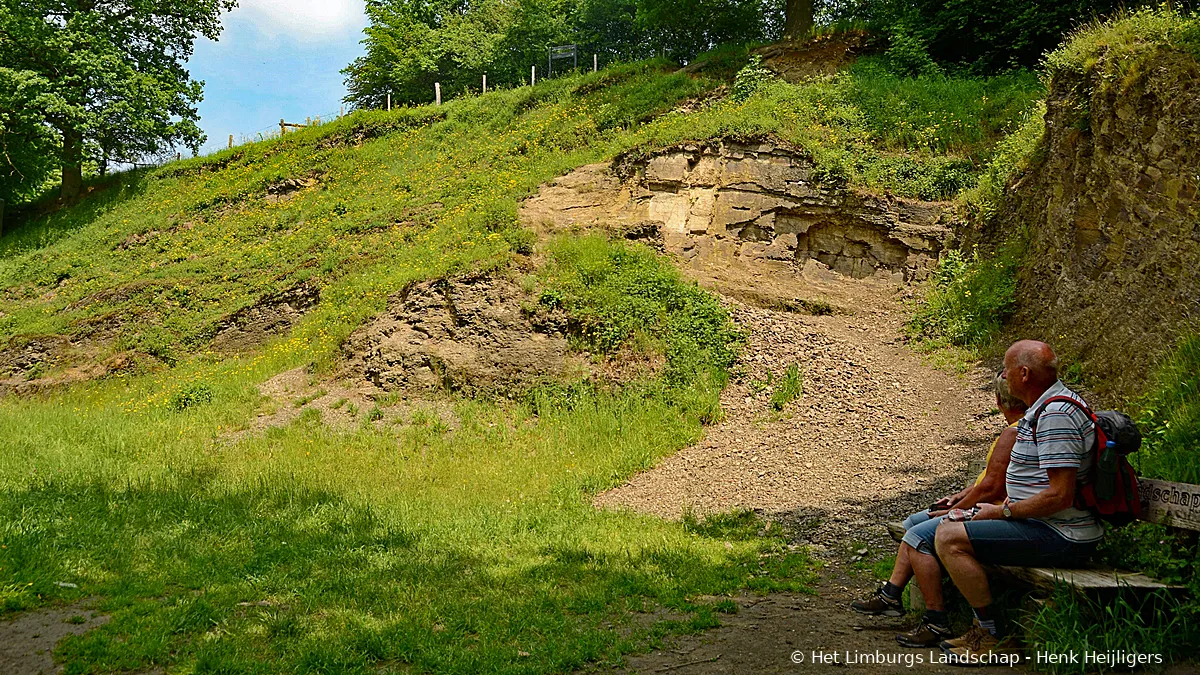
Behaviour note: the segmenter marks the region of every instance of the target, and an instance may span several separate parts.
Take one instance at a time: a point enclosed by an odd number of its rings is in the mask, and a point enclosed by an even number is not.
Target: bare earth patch
[[[109,617],[85,608],[82,602],[74,605],[48,608],[21,613],[8,620],[0,621],[0,673],[7,675],[49,675],[62,672],[62,667],[55,665],[52,653],[56,645],[64,638],[71,635],[80,635],[108,622]]]

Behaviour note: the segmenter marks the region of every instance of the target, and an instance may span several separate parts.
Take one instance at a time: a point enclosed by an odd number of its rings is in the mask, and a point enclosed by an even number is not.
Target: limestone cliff
[[[1012,325],[1014,334],[1047,340],[1072,362],[1081,362],[1092,386],[1101,393],[1120,397],[1141,392],[1153,363],[1200,314],[1200,205],[1197,201],[1200,166],[1200,68],[1193,56],[1164,49],[1118,80],[1103,76],[1103,69],[1077,74],[1057,74],[1050,86],[1043,146],[1030,169],[1009,191],[1002,213],[969,237],[995,242],[1023,231],[1029,235],[1028,253],[1019,274],[1018,309]]]
[[[585,225],[652,232],[662,240],[665,249],[687,261],[698,259],[724,266],[740,260],[776,262],[799,267],[814,266],[856,279],[871,277],[900,282],[925,278],[938,257],[949,231],[953,210],[947,204],[900,199],[828,184],[816,176],[811,161],[796,151],[774,143],[723,143],[671,147],[647,157],[621,157],[611,164],[589,165],[555,181],[522,205],[522,220],[540,229],[561,230]]]

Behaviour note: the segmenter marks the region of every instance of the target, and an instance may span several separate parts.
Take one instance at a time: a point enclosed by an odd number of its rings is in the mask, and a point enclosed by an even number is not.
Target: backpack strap
[[[1096,415],[1087,405],[1072,397],[1064,395],[1050,397],[1039,406],[1032,421],[1033,442],[1036,446],[1037,440],[1037,422],[1041,415],[1050,404],[1059,402],[1068,404],[1079,409],[1085,413],[1093,424],[1097,431],[1099,431]]]

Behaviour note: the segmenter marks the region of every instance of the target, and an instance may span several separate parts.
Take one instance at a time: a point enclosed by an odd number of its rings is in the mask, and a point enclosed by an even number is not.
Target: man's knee
[[[969,541],[964,524],[960,522],[943,521],[937,528],[935,536],[935,547],[940,557],[960,554],[969,549]]]

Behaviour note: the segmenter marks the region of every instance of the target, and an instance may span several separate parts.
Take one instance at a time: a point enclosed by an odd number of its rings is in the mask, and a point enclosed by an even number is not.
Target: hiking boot
[[[909,632],[896,635],[897,642],[902,646],[912,648],[922,648],[936,646],[949,639],[952,633],[948,626],[941,626],[930,623],[923,618],[919,625]]]
[[[944,651],[964,647],[970,644],[977,644],[981,634],[991,635],[986,630],[981,627],[977,619],[973,619],[971,628],[961,636],[957,638],[944,640],[937,645]]]
[[[890,598],[883,591],[882,586],[866,599],[851,602],[851,609],[857,612],[870,615],[879,615],[891,617],[900,617],[904,615],[904,610],[901,601]]]
[[[1001,640],[984,629],[976,622],[969,631],[959,638],[942,642],[941,646],[949,664],[963,666],[1010,665],[1018,655],[1009,640]]]

